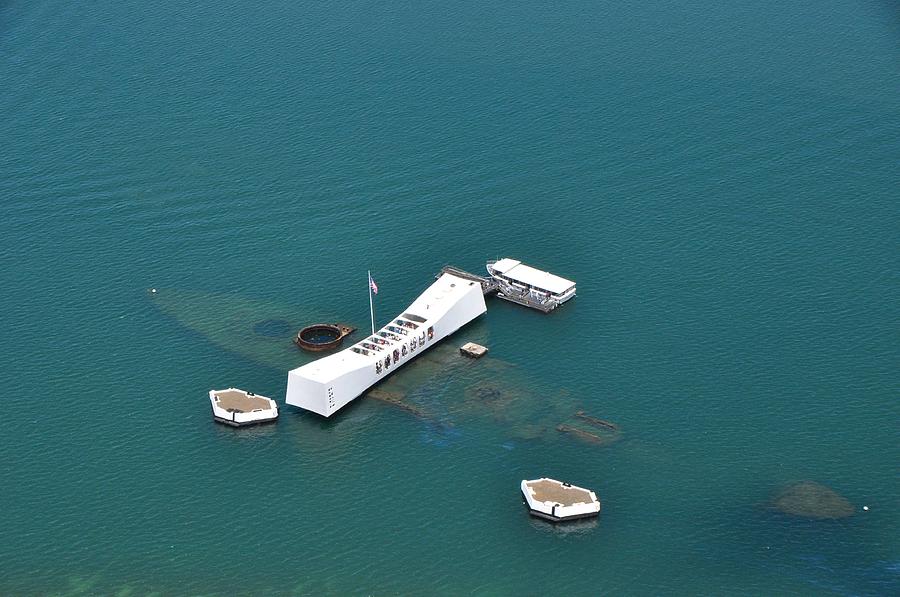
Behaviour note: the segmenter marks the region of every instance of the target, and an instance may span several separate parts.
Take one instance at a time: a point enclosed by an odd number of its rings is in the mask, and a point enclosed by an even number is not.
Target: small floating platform
[[[486,347],[472,342],[468,342],[458,349],[462,355],[477,359],[487,354],[488,350]]]
[[[223,390],[209,390],[209,396],[215,421],[232,426],[237,427],[274,421],[278,416],[278,407],[274,400],[235,388],[230,388]]]
[[[521,485],[521,490],[532,515],[556,522],[598,516],[601,508],[600,502],[593,491],[556,480],[547,478],[542,478],[534,480],[522,480]]]

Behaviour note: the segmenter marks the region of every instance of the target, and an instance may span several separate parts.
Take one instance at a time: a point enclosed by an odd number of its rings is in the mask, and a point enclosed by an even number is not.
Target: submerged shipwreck
[[[426,325],[426,352],[418,344],[413,358],[407,345],[406,361],[399,342],[401,367],[394,362],[392,347],[390,373],[385,375],[383,350],[381,374],[375,374],[378,383],[361,394],[368,400],[354,400],[354,418],[371,417],[387,407],[414,417],[423,423],[420,431],[424,441],[446,442],[457,436],[454,428],[461,425],[500,429],[511,447],[521,441],[574,442],[601,448],[620,442],[626,434],[614,424],[591,416],[604,414],[596,412],[585,413],[583,398],[549,379],[535,378],[528,369],[494,356],[476,361],[460,356],[458,346],[434,340],[428,342]],[[339,353],[324,357],[298,350],[292,343],[298,330],[311,321],[331,322],[340,321],[340,313],[308,302],[302,305],[248,298],[239,294],[165,288],[148,293],[149,300],[163,313],[216,346],[278,372],[296,370],[297,364],[321,362]],[[484,297],[498,295],[497,281],[450,268],[466,281],[480,282]],[[466,327],[466,340],[488,346],[487,327],[475,320]],[[362,342],[385,347],[371,335],[361,341],[357,347],[370,351]],[[357,427],[342,425],[339,430],[344,433]],[[412,328],[404,328],[409,334],[403,338],[412,339]],[[415,365],[401,366],[415,359]]]
[[[312,352],[318,352],[330,350],[338,347],[342,344],[344,337],[354,332],[356,328],[342,324],[322,323],[306,326],[298,332],[293,342],[300,348]]]
[[[487,269],[492,278],[485,278],[448,266],[442,269],[435,282],[418,297],[406,310],[376,332],[373,319],[371,336],[340,352],[289,371],[286,395],[286,403],[329,417],[374,385],[443,339],[486,312],[485,295],[495,293],[502,298],[545,312],[549,312],[575,296],[576,287],[574,282],[523,264],[519,261],[507,258],[487,263]],[[369,285],[377,289],[369,275]]]

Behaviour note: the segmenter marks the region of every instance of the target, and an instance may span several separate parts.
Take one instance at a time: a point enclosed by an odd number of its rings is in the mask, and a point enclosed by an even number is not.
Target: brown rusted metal
[[[575,416],[584,420],[594,426],[601,427],[615,431],[619,431],[619,427],[617,424],[601,419],[588,415],[583,411],[576,411]]]
[[[366,396],[378,401],[398,408],[422,420],[428,421],[439,424],[445,427],[452,427],[452,424],[439,421],[426,411],[416,406],[405,401],[403,395],[399,393],[385,391],[378,388],[369,390]]]
[[[621,437],[618,431],[612,434],[599,434],[566,424],[560,424],[555,428],[560,432],[569,434],[578,439],[585,442],[604,446],[612,444],[618,441]]]
[[[356,328],[341,324],[317,323],[306,327],[300,330],[295,337],[294,342],[297,346],[305,350],[316,352],[330,350],[338,347],[343,343],[343,338],[356,330]]]
[[[606,443],[607,440],[590,432],[564,424],[557,425],[557,431],[565,433],[569,433],[578,438],[591,443]]]

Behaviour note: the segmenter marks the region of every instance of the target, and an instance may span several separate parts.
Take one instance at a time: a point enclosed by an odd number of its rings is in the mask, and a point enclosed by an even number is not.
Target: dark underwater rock
[[[838,519],[852,516],[854,512],[854,507],[848,500],[828,487],[812,481],[802,481],[789,484],[776,494],[772,502],[772,508],[785,514],[807,518],[818,519]]]

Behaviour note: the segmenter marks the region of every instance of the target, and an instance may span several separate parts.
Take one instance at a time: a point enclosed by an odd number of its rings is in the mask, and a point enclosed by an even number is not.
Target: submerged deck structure
[[[435,344],[486,312],[483,288],[477,280],[451,273],[442,272],[434,283],[419,296],[406,310],[370,336],[339,352],[304,365],[288,372],[286,403],[329,417],[374,385]]]

